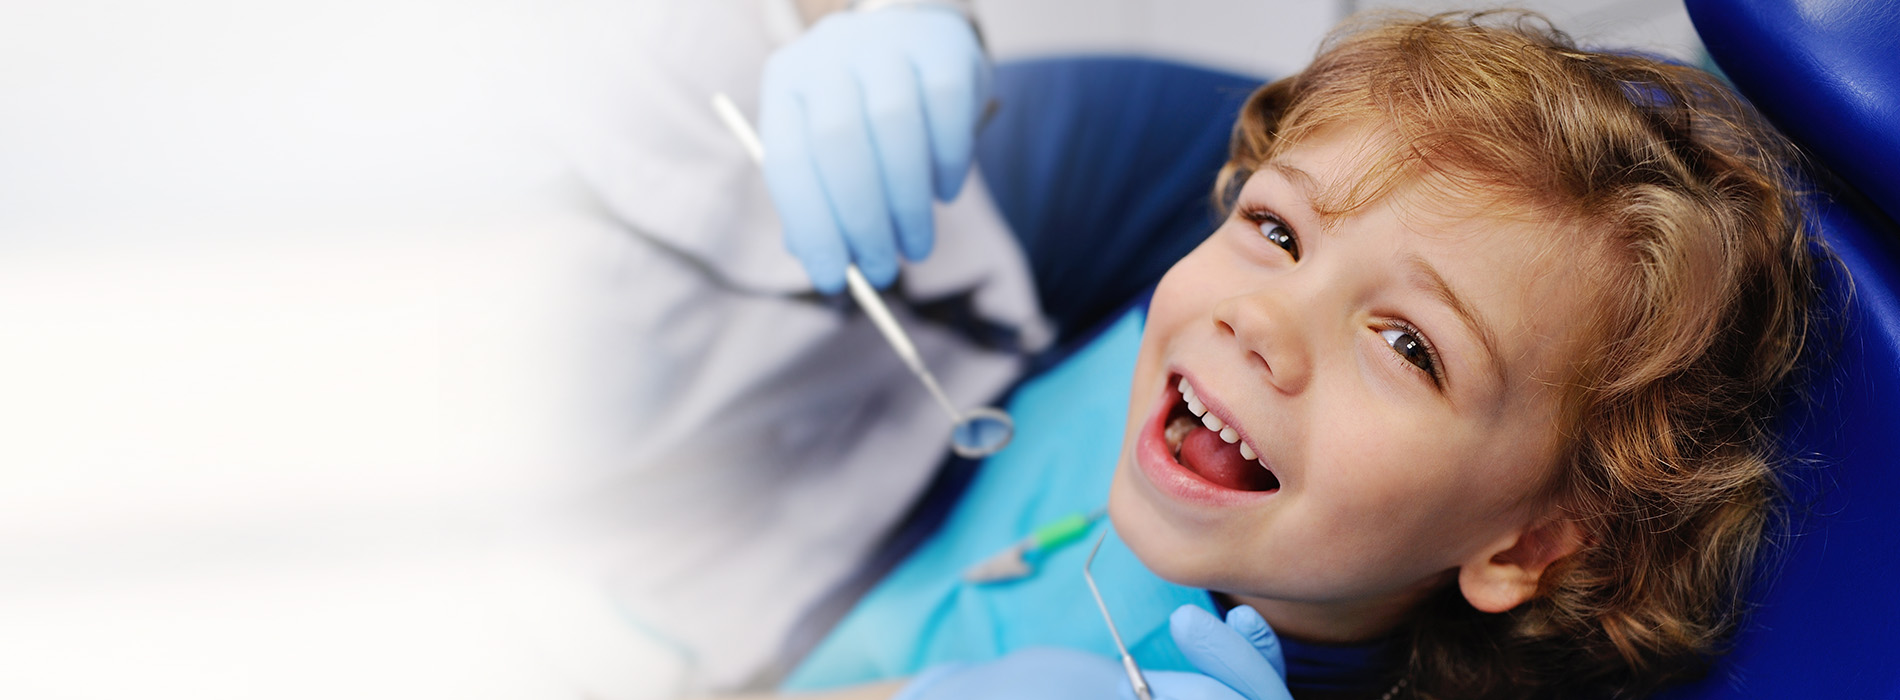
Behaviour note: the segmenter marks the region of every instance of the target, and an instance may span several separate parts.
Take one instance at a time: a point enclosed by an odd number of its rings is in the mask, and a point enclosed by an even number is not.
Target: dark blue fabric
[[[1784,441],[1809,463],[1792,474],[1794,535],[1764,584],[1755,591],[1756,613],[1710,679],[1667,694],[1678,700],[1718,700],[1767,697],[1900,698],[1900,548],[1900,451],[1894,439],[1900,420],[1900,228],[1893,224],[1900,212],[1900,3],[1863,0],[1688,0],[1689,12],[1712,57],[1742,92],[1829,173],[1810,211],[1853,283],[1831,274],[1825,281],[1834,302],[1836,328],[1819,339],[1825,361],[1816,367],[1807,403],[1794,412]]]
[[[1827,285],[1840,311],[1817,341],[1827,358],[1816,368],[1807,399],[1793,411],[1785,443],[1807,462],[1791,471],[1793,536],[1751,598],[1757,607],[1730,654],[1705,681],[1665,694],[1676,700],[1733,700],[1765,698],[1900,698],[1900,575],[1900,451],[1894,433],[1900,421],[1900,277],[1900,233],[1869,206],[1817,201],[1813,207],[1820,229],[1854,280],[1851,299],[1842,300],[1848,288],[1838,275],[1828,275]]]
[[[1296,692],[1317,691],[1332,693],[1375,693],[1385,690],[1391,684],[1387,679],[1395,675],[1396,662],[1390,640],[1380,640],[1372,643],[1348,645],[1318,645],[1282,638],[1281,643],[1286,665],[1289,688]]]
[[[1308,644],[1284,637],[1280,638],[1289,689],[1304,694],[1314,690],[1329,694],[1348,693],[1357,694],[1378,692],[1390,687],[1393,678],[1398,675],[1400,661],[1394,639],[1387,637],[1360,644],[1338,645]],[[1212,595],[1216,613],[1223,618],[1236,606],[1226,595]]]
[[[1873,199],[1891,220],[1900,220],[1900,4],[1889,0],[1687,0],[1690,15],[1708,51],[1728,77],[1767,116],[1822,163]]]
[[[1025,247],[1044,309],[1056,323],[1059,339],[1067,340],[1108,320],[1114,312],[1158,280],[1170,266],[1211,232],[1218,221],[1210,195],[1214,177],[1226,157],[1229,129],[1245,99],[1263,80],[1145,59],[1114,57],[1083,57],[1007,63],[996,68],[995,91],[1000,109],[978,137],[977,162],[1003,215]]]

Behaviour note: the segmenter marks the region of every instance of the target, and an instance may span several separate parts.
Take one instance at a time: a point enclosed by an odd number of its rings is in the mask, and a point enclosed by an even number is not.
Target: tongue
[[[1271,473],[1256,461],[1246,459],[1240,454],[1238,443],[1230,444],[1221,439],[1218,434],[1203,427],[1192,430],[1182,442],[1180,453],[1182,463],[1208,481],[1227,488],[1246,491],[1263,491],[1278,487],[1278,483]]]

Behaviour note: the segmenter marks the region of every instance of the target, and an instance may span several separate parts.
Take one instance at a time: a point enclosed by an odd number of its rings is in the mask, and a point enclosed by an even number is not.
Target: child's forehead
[[[1417,222],[1433,229],[1474,220],[1541,225],[1562,223],[1561,228],[1577,229],[1582,221],[1554,198],[1506,181],[1504,174],[1482,172],[1439,154],[1424,153],[1413,147],[1394,128],[1372,121],[1362,120],[1327,124],[1300,130],[1298,138],[1281,140],[1255,172],[1255,178],[1265,175],[1287,183],[1313,213],[1327,222],[1374,205],[1389,204]]]

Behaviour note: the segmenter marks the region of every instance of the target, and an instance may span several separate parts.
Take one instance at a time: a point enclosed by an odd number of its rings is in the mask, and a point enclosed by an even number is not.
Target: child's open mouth
[[[1177,375],[1171,388],[1178,396],[1163,426],[1163,437],[1175,461],[1210,483],[1234,490],[1262,492],[1278,489],[1280,484],[1278,479],[1233,426],[1228,425],[1205,406],[1186,379]]]

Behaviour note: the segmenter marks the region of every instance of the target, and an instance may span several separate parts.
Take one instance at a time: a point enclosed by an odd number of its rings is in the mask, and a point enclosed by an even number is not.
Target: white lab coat
[[[524,75],[537,83],[533,120],[573,168],[617,234],[603,249],[598,350],[588,370],[597,375],[596,490],[566,516],[592,540],[584,555],[629,623],[682,651],[698,690],[744,687],[775,657],[799,614],[851,572],[913,502],[947,453],[948,421],[853,304],[812,298],[803,268],[785,250],[761,174],[708,106],[711,94],[726,92],[754,121],[762,63],[798,27],[782,0],[588,0],[565,4],[527,45]],[[1018,377],[1023,354],[1047,342],[1026,261],[975,174],[957,201],[937,208],[937,249],[927,261],[905,267],[902,288],[913,301],[970,293],[981,316],[1022,333],[1022,348],[985,349],[895,307],[952,400],[966,407],[992,401]]]

